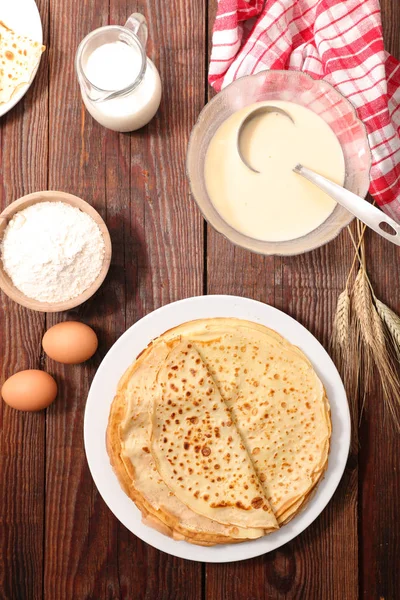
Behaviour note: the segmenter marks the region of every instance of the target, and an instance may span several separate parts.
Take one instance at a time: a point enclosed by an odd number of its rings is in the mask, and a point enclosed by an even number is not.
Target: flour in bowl
[[[77,208],[63,202],[53,202],[45,201],[30,206],[16,213],[5,230],[1,246],[1,256],[5,270],[15,286],[29,298],[44,302],[62,302],[79,296],[95,281],[101,270],[104,258],[105,248],[103,236],[96,222],[87,214]]]

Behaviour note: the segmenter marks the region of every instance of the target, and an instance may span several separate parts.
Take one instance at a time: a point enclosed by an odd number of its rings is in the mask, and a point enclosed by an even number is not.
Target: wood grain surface
[[[296,258],[262,257],[234,247],[204,223],[190,196],[185,174],[185,155],[189,133],[204,103],[212,94],[207,85],[206,70],[216,3],[212,0],[139,1],[117,0],[38,0],[47,48],[34,83],[25,98],[0,121],[0,208],[23,195],[38,190],[57,189],[76,194],[91,203],[106,221],[114,244],[110,274],[97,294],[80,308],[68,313],[44,315],[26,310],[0,295],[0,384],[13,372],[28,368],[44,368],[57,378],[60,390],[57,400],[46,412],[32,414],[17,413],[0,402],[0,600],[137,600],[314,600],[400,599],[399,567],[400,477],[400,439],[384,419],[383,400],[378,383],[368,396],[360,430],[359,445],[354,444],[342,482],[327,509],[300,537],[268,555],[240,563],[203,565],[168,556],[140,541],[115,519],[100,497],[90,476],[83,448],[83,415],[89,385],[102,357],[124,330],[150,311],[173,300],[204,293],[225,293],[247,296],[276,306],[299,320],[328,348],[337,296],[342,289],[353,254],[347,232],[323,248]],[[135,11],[143,12],[149,20],[149,54],[159,69],[164,86],[160,112],[146,128],[133,134],[118,134],[101,128],[83,109],[73,65],[76,46],[89,31],[106,24],[121,24]],[[79,319],[93,326],[100,336],[99,352],[87,363],[77,366],[56,364],[41,352],[41,338],[46,328],[65,319]],[[400,251],[374,234],[367,234],[368,268],[378,296],[400,314]],[[380,0],[387,49],[400,59],[400,7],[397,0]]]
[[[46,413],[20,413],[8,407],[1,400],[0,410],[0,599],[41,598],[43,586],[44,548],[43,540],[44,530],[45,476],[46,452]],[[48,140],[48,55],[44,54],[35,85],[13,110],[0,119],[0,211],[14,200],[32,191],[47,189],[47,168],[49,155]],[[14,372],[29,368],[42,368],[41,341],[45,326],[45,316],[28,310],[14,303],[1,292],[0,299],[0,355],[1,383]],[[39,0],[38,5],[42,18],[44,32],[48,30],[48,0]]]

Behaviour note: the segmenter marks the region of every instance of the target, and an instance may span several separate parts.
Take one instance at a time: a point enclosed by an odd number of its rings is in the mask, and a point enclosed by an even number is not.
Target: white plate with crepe
[[[149,314],[127,330],[108,352],[95,375],[88,397],[85,414],[84,435],[86,453],[91,473],[101,495],[115,516],[134,534],[154,547],[177,557],[206,562],[229,562],[251,558],[276,549],[297,536],[313,522],[329,502],[342,476],[347,460],[350,444],[350,417],[345,391],[339,375],[330,357],[310,332],[292,318],[277,309],[253,300],[231,296],[206,296],[191,298],[167,305]],[[167,331],[185,323],[202,319],[212,319],[220,317],[246,320],[272,329],[301,350],[311,363],[313,370],[322,383],[330,403],[332,428],[328,465],[323,478],[303,510],[279,529],[263,537],[249,541],[204,547],[173,539],[162,534],[142,522],[142,515],[131,499],[125,494],[111,465],[106,446],[106,434],[111,406],[121,377],[150,342]]]
[[[0,21],[8,28],[15,32],[17,36],[26,37],[35,42],[41,47],[43,39],[42,25],[40,16],[35,0],[0,0]],[[10,99],[5,102],[0,103],[0,117],[5,114],[18,103],[28,90],[36,74],[40,61],[40,54],[38,48],[30,46],[30,51],[33,53],[32,60],[28,66],[28,75],[16,82],[17,88],[12,95]],[[0,37],[2,31],[7,32],[1,25],[0,30]],[[23,48],[27,48],[25,40]],[[0,39],[0,52],[1,50],[1,37]]]

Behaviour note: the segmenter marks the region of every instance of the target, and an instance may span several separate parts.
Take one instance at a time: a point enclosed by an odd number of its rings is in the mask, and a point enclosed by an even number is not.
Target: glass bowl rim
[[[202,216],[208,224],[231,243],[257,254],[268,256],[292,256],[302,254],[326,245],[337,237],[345,227],[349,225],[355,217],[352,213],[348,212],[348,218],[340,227],[333,230],[322,243],[317,239],[304,250],[299,252],[294,246],[293,251],[279,251],[279,247],[292,241],[304,240],[312,232],[294,240],[282,241],[264,241],[245,235],[227,223],[220,213],[213,207],[227,231],[223,231],[215,224],[210,222],[193,191],[192,182],[189,167],[189,160],[192,150],[193,140],[202,121],[205,113],[209,111],[211,106],[218,100],[221,94],[225,94],[227,90],[236,86],[239,81],[246,80],[253,80],[265,78],[271,75],[283,75],[299,79],[303,78],[327,87],[343,101],[347,104],[354,120],[362,130],[365,143],[367,167],[365,171],[365,176],[361,182],[359,196],[365,199],[368,193],[370,185],[370,176],[372,164],[372,156],[366,126],[358,116],[356,109],[350,101],[331,84],[324,79],[317,79],[302,71],[282,69],[278,70],[264,70],[252,75],[246,75],[238,78],[227,85],[204,105],[190,133],[186,155],[185,168],[190,188],[190,194],[193,198]],[[276,250],[270,251],[259,249],[255,249],[250,245],[255,242],[276,246]],[[230,238],[230,232],[240,237],[240,241]],[[211,199],[208,200],[212,206]]]

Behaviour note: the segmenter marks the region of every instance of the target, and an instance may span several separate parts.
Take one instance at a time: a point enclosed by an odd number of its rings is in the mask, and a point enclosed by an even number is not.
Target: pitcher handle
[[[128,19],[126,23],[125,22],[125,27],[132,31],[139,39],[144,49],[146,46],[148,35],[148,31],[147,20],[142,14],[138,13],[133,13]]]

